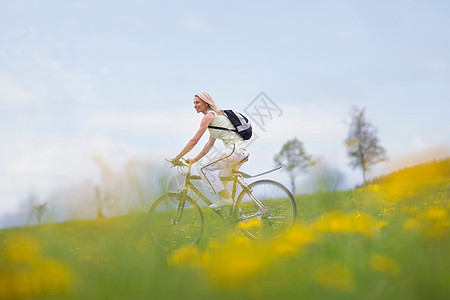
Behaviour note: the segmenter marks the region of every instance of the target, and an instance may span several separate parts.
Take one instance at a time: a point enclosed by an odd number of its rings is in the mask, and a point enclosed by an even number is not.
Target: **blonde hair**
[[[200,93],[196,93],[195,96],[199,97],[201,100],[209,105],[210,109],[214,111],[217,115],[221,115],[223,114],[223,110],[220,110],[215,103],[210,95],[206,92],[198,92]]]

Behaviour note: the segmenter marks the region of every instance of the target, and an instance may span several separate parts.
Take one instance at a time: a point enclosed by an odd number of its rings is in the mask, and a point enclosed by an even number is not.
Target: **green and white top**
[[[211,137],[222,140],[226,148],[227,147],[231,147],[235,144],[239,144],[239,148],[246,148],[246,143],[241,136],[237,132],[219,129],[208,128]],[[230,129],[235,129],[233,125],[229,119],[224,114],[218,115],[212,110],[208,110],[207,113],[214,113],[215,117],[214,121],[209,125],[213,126],[222,127]]]

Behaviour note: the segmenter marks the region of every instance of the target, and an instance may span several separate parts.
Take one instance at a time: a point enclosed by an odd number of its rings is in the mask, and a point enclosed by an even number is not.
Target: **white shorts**
[[[223,183],[219,177],[224,176],[230,176],[233,168],[249,156],[249,151],[238,143],[230,147],[225,148],[223,152],[219,155],[215,157],[212,161],[205,163],[199,166],[199,173],[201,177],[212,189],[214,193],[219,193],[226,189]]]

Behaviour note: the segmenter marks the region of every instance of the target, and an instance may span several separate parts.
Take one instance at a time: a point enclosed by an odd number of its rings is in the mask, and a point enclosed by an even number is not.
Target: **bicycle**
[[[253,176],[237,170],[248,159],[245,159],[234,167],[230,176],[220,177],[224,182],[233,181],[231,196],[235,204],[231,207],[218,209],[213,211],[225,222],[228,218],[237,223],[240,229],[250,238],[257,239],[275,238],[283,234],[294,224],[297,213],[296,203],[293,196],[289,190],[281,184],[272,180],[259,180],[247,185],[243,180],[260,176],[278,170],[282,166]],[[176,192],[170,192],[158,198],[151,207],[148,214],[148,219],[152,238],[154,243],[165,250],[174,251],[181,250],[194,245],[199,241],[203,231],[203,214],[199,204],[187,193],[191,191],[207,205],[213,204],[191,181],[202,179],[197,175],[191,175],[191,166],[185,159],[172,166],[177,167],[179,172],[185,176],[183,187]],[[236,199],[238,187],[240,192]],[[187,172],[182,171],[187,168]]]

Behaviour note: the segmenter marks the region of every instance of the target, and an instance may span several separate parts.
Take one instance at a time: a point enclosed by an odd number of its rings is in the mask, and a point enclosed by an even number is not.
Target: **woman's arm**
[[[213,146],[215,142],[216,139],[211,137],[210,137],[208,141],[205,145],[201,152],[193,159],[188,159],[188,163],[192,164],[196,162],[202,158],[202,157],[206,155]]]
[[[194,136],[186,145],[182,150],[172,161],[177,161],[186,154],[193,149],[200,139],[210,124],[214,121],[215,115],[211,113],[207,113],[202,119],[199,130],[197,132]]]

